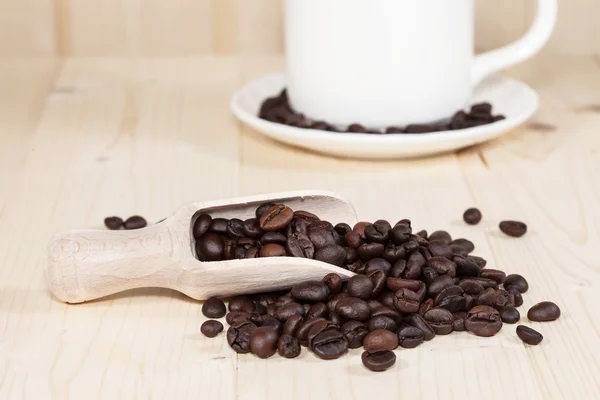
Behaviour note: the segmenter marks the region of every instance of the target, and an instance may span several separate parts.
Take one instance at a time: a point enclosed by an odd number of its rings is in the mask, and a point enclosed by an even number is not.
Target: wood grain
[[[283,68],[282,57],[214,57],[150,60],[74,59],[29,69],[18,64],[0,66],[11,73],[11,80],[0,74],[0,110],[11,107],[1,115],[0,238],[0,398],[70,399],[201,398],[219,399],[399,397],[421,399],[448,398],[481,399],[595,399],[600,389],[600,328],[595,307],[600,299],[600,267],[596,253],[600,245],[600,182],[595,173],[600,167],[600,137],[596,133],[600,120],[600,65],[594,57],[541,57],[510,72],[539,90],[542,108],[531,123],[501,139],[454,154],[410,161],[363,162],[330,158],[279,145],[238,124],[227,109],[230,96],[244,81]],[[223,335],[211,340],[200,335],[201,303],[169,289],[137,289],[80,305],[66,305],[50,295],[43,274],[46,245],[53,234],[76,228],[101,228],[104,216],[143,214],[151,222],[160,220],[188,202],[300,189],[324,189],[340,192],[354,204],[359,220],[411,218],[415,229],[447,229],[454,235],[473,239],[477,254],[488,258],[490,266],[527,276],[531,285],[522,310],[522,322],[542,332],[545,340],[538,347],[524,347],[509,324],[494,338],[477,338],[465,333],[438,338],[413,350],[398,350],[398,363],[382,374],[369,373],[361,366],[359,349],[336,361],[325,362],[304,351],[298,360],[284,360],[277,356],[265,361],[232,352]],[[563,309],[561,319],[552,323],[530,323],[524,315],[528,307],[541,300],[554,300]],[[498,233],[497,222],[509,218],[522,219],[529,225],[529,233],[519,240]],[[480,225],[470,227],[461,222],[462,211],[471,205],[481,208],[484,218]]]

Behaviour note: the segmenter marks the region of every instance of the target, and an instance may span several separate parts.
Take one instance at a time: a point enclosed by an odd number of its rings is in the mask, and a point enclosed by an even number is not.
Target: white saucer
[[[537,93],[523,82],[499,76],[490,77],[479,85],[475,91],[473,102],[490,102],[493,106],[493,113],[506,115],[506,119],[491,124],[460,130],[422,134],[373,134],[341,133],[293,127],[264,120],[257,116],[262,102],[268,97],[276,96],[286,85],[285,74],[274,74],[252,81],[233,94],[231,108],[236,117],[259,132],[275,140],[322,153],[345,157],[366,158],[401,158],[423,156],[460,149],[496,138],[522,124],[534,114],[538,107],[539,102]]]

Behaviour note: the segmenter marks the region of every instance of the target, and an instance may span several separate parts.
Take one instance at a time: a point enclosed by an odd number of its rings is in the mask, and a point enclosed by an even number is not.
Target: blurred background
[[[251,54],[281,53],[283,49],[283,0],[0,0],[0,57],[171,57],[234,53]],[[600,32],[598,20],[600,16],[600,0],[562,0],[557,27],[551,40],[542,53],[587,54],[600,52]],[[495,48],[521,36],[529,26],[534,10],[534,1],[506,0],[501,1],[477,0],[476,47],[478,51]]]

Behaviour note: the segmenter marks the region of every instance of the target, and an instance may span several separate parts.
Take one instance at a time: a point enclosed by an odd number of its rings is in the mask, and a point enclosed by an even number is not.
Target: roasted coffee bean
[[[428,239],[430,242],[433,241],[441,241],[449,245],[452,241],[451,235],[446,231],[440,230],[434,232],[429,235]]]
[[[344,247],[344,249],[346,253],[346,257],[344,263],[345,264],[350,264],[354,262],[358,259],[358,254],[356,250],[356,249],[349,247]]]
[[[479,305],[483,305],[490,306],[492,307],[496,305],[497,294],[495,289],[491,288],[487,288],[489,289],[484,290],[481,294],[477,296],[475,300],[475,304]]]
[[[402,259],[401,259],[397,261],[396,261],[390,270],[388,274],[389,278],[390,277],[398,278],[402,276],[406,268],[406,260]]]
[[[147,226],[147,221],[143,217],[136,215],[135,215],[128,218],[124,221],[123,225],[126,230],[134,230],[141,229]]]
[[[389,221],[382,219],[378,219],[372,224],[377,225],[379,225],[384,227],[388,230],[386,231],[391,231],[392,229],[392,227]]]
[[[276,204],[265,211],[260,217],[260,228],[264,231],[278,231],[282,229],[288,225],[291,221],[294,216],[293,211],[288,207],[282,204]]]
[[[428,248],[432,255],[433,256],[439,256],[451,259],[453,255],[453,251],[449,244],[442,240],[435,240],[433,241],[429,241]]]
[[[387,288],[395,292],[396,291],[403,288],[409,289],[416,292],[419,289],[421,282],[418,280],[399,278],[388,277],[386,280],[386,284]]]
[[[300,303],[291,302],[278,309],[275,313],[274,317],[282,322],[286,322],[288,318],[294,315],[299,315],[304,316],[305,312],[304,308]]]
[[[372,242],[384,243],[388,240],[389,229],[384,225],[380,225],[370,224],[365,227],[364,232],[367,241]]]
[[[389,233],[389,235],[393,243],[397,245],[400,245],[408,241],[412,232],[412,228],[411,228],[410,224],[402,223],[397,223],[392,229]]]
[[[382,303],[377,300],[373,299],[368,299],[367,302],[372,312],[377,309],[384,306]]]
[[[429,243],[428,240],[420,236],[413,234],[411,234],[410,239],[412,241],[414,241],[418,243],[421,248],[420,250],[421,252],[422,248],[427,247],[428,243]]]
[[[327,304],[330,314],[335,312],[335,308],[337,304],[337,302],[343,298],[348,297],[349,297],[348,293],[346,292],[343,292],[330,296],[328,301]]]
[[[283,334],[287,334],[293,336],[295,336],[297,332],[300,327],[304,322],[304,318],[301,315],[297,314],[289,317],[285,323],[283,327]]]
[[[404,272],[404,277],[408,279],[415,279],[419,278],[422,272],[423,267],[428,263],[420,253],[416,252],[411,254],[408,259],[406,264],[406,268]]]
[[[465,305],[463,309],[463,311],[467,311],[471,309],[475,304],[475,300],[476,298],[474,296],[467,294],[464,295],[465,301]]]
[[[414,292],[417,294],[419,303],[423,302],[427,294],[427,287],[424,282],[420,282],[420,285],[417,291]]]
[[[444,257],[436,256],[431,258],[428,262],[428,266],[432,268],[440,275],[447,275],[453,278],[456,274],[457,264],[452,261]]]
[[[474,263],[481,269],[485,268],[487,261],[481,257],[472,255],[468,255],[470,256],[466,256],[467,260],[468,260]]]
[[[291,295],[296,301],[301,302],[305,302],[314,303],[327,301],[329,294],[329,289],[327,285],[320,281],[307,281],[294,286],[291,291]]]
[[[520,237],[524,235],[527,231],[527,226],[525,223],[518,221],[502,221],[499,225],[500,230],[507,235],[513,237]]]
[[[284,247],[278,244],[272,243],[268,243],[261,248],[259,252],[259,256],[262,257],[282,257],[286,255],[286,252]]]
[[[384,245],[380,243],[362,243],[357,249],[358,255],[364,260],[369,260],[378,257],[382,255],[385,249]]]
[[[467,224],[474,225],[478,224],[481,220],[482,219],[482,215],[480,211],[476,208],[470,208],[465,211],[463,215],[463,219]]]
[[[467,256],[470,252],[474,251],[475,247],[473,243],[470,240],[462,238],[461,238],[453,240],[450,244],[450,246],[454,253],[454,254],[458,254],[463,256]]]
[[[311,241],[314,245],[317,250],[329,245],[341,243],[338,233],[334,230],[332,225],[326,221],[317,221],[308,226],[308,236]]]
[[[331,294],[336,294],[340,292],[342,288],[342,283],[343,283],[341,278],[338,274],[334,273],[329,273],[322,279],[322,283],[323,283],[328,287],[330,295]]]
[[[509,285],[513,287],[521,293],[526,293],[529,288],[527,280],[522,276],[518,274],[509,274],[504,280],[504,286],[508,289]]]
[[[367,128],[359,124],[355,123],[354,124],[350,124],[347,128],[347,132],[354,133],[365,133],[367,132]]]
[[[371,310],[368,305],[367,301],[357,298],[347,297],[339,300],[336,305],[335,312],[344,318],[352,320],[364,321],[368,320],[371,314]]]
[[[496,289],[496,300],[495,307],[506,306],[510,306],[510,307],[514,306],[514,295],[511,294],[505,290],[501,289]]]
[[[338,326],[344,325],[343,324],[347,321],[336,313],[334,312],[332,313],[330,313],[329,316],[328,321]]]
[[[250,321],[251,313],[248,313],[240,311],[235,311],[227,313],[226,318],[226,322],[230,325],[234,325],[238,323],[243,322]]]
[[[513,286],[505,286],[506,290],[514,296],[514,299],[515,307],[519,307],[523,305],[523,299],[521,294],[519,290]]]
[[[418,242],[413,240],[409,240],[409,241],[403,243],[402,246],[405,250],[406,254],[409,255],[413,253],[418,251],[420,248],[420,246]]]
[[[334,230],[341,236],[345,236],[348,233],[352,231],[352,229],[348,224],[344,223],[339,223],[334,226]]]
[[[310,309],[306,314],[306,318],[308,319],[312,318],[319,317],[327,318],[329,314],[329,310],[326,304],[322,302],[318,302],[320,303],[316,303],[310,307]]]
[[[419,299],[419,295],[415,292],[406,288],[402,288],[395,292],[396,302],[396,307],[399,311],[407,313],[414,313],[418,312],[420,303]]]
[[[304,309],[304,315],[307,315],[310,310],[312,306],[311,304],[307,303],[302,305]]]
[[[199,261],[219,261],[223,259],[224,251],[224,244],[223,240],[220,235],[212,232],[208,232],[196,241],[196,251]]]
[[[426,230],[422,230],[418,232],[415,235],[419,236],[424,239],[428,239],[428,232]]]
[[[388,369],[395,364],[396,356],[394,352],[390,351],[373,352],[364,351],[361,356],[361,359],[364,366],[371,371],[378,372],[384,371]]]
[[[315,355],[322,359],[329,360],[338,358],[347,352],[348,348],[348,343],[340,331],[333,329],[329,329],[320,333],[312,340],[311,349]]]
[[[456,265],[456,276],[461,277],[478,277],[480,274],[480,269],[476,263],[472,261],[465,257],[457,255],[453,255],[452,260]]]
[[[363,341],[363,347],[367,352],[390,351],[396,349],[398,346],[398,337],[394,332],[384,329],[377,329],[370,332],[366,336]]]
[[[235,239],[244,237],[244,233],[243,228],[244,223],[242,220],[235,218],[228,220],[227,227],[227,234],[228,234],[230,238],[234,238]]]
[[[193,231],[193,235],[196,240],[207,233],[211,226],[212,222],[212,217],[208,214],[203,213],[198,216],[194,224]]]
[[[398,329],[397,333],[398,341],[399,346],[405,348],[414,348],[420,345],[424,340],[424,336],[423,331],[416,327],[407,325]]]
[[[463,289],[465,293],[476,296],[480,294],[485,290],[483,286],[478,282],[476,280],[470,279],[466,278],[468,279],[462,279],[459,284],[459,286]]]
[[[242,230],[243,234],[247,237],[253,238],[257,238],[261,236],[262,235],[262,231],[260,228],[259,222],[257,218],[251,218],[244,221],[242,226]]]
[[[296,336],[300,341],[301,345],[308,346],[308,335],[310,330],[316,325],[328,322],[323,318],[314,318],[312,319],[305,320],[303,324],[298,328],[296,332]]]
[[[124,220],[123,222],[122,218],[115,216],[111,216],[113,217],[108,217],[104,219],[104,223],[107,228],[111,230],[118,230],[122,228],[123,228]],[[194,225],[194,234],[195,236],[197,222]],[[205,233],[206,232],[202,232],[202,233],[194,237],[198,237]]]
[[[270,231],[272,232],[266,232],[261,236],[260,240],[261,244],[265,245],[271,243],[273,243],[281,245],[285,245],[287,241],[287,237],[281,233],[280,232],[276,232]]]
[[[359,233],[352,231],[347,233],[344,236],[344,238],[349,247],[356,248],[357,248],[362,244],[362,240]]]
[[[498,288],[498,285],[496,281],[487,278],[475,277],[471,277],[473,278],[468,278],[480,284],[484,287],[484,289],[490,288],[494,288],[494,289]]]
[[[371,318],[375,318],[377,317],[384,316],[392,319],[398,326],[403,322],[403,318],[401,314],[397,311],[388,307],[382,305],[372,311]]]
[[[266,293],[261,293],[254,295],[254,300],[255,304],[258,304],[264,307],[266,307],[270,305],[270,304],[274,304],[277,300],[282,294],[281,292],[270,292]]]
[[[386,276],[383,270],[377,269],[366,272],[366,276],[370,279],[373,284],[373,290],[371,296],[376,298],[382,292],[385,287],[386,283]]]
[[[431,298],[429,298],[420,304],[418,313],[423,316],[425,313],[436,306],[433,299]]]
[[[294,302],[294,300],[291,295],[291,294],[288,293],[277,298],[275,302],[275,305],[277,309],[283,306],[292,302]]]
[[[436,305],[439,305],[441,301],[449,297],[456,296],[460,296],[464,295],[464,291],[460,286],[456,285],[452,285],[445,288],[436,295],[434,300]]]
[[[224,235],[227,234],[228,220],[224,218],[213,218],[210,226],[209,231]]]
[[[270,315],[274,316],[276,312],[277,308],[275,304],[269,304],[266,309],[268,315]]]
[[[454,286],[454,281],[451,276],[445,275],[441,275],[430,284],[427,288],[427,292],[429,296],[434,297],[438,295],[442,290],[450,286]]]
[[[413,315],[409,317],[409,324],[420,329],[423,333],[423,339],[426,341],[432,340],[436,334],[432,327],[428,323],[421,315],[417,314],[413,314]]]
[[[257,219],[260,219],[264,212],[275,205],[274,203],[264,203],[257,208],[255,214]]]
[[[433,329],[437,335],[446,335],[452,332],[452,327],[454,319],[451,312],[447,310],[442,308],[436,307],[426,312],[423,317],[427,322]]]
[[[238,353],[243,354],[250,352],[250,342],[251,338],[254,334],[257,328],[256,325],[251,322],[243,322],[230,326],[227,332],[227,341],[230,347]],[[269,327],[268,329],[272,331]]]
[[[427,262],[433,257],[431,253],[428,248],[421,245],[419,249],[419,252],[424,258]]]
[[[498,306],[497,309],[499,313],[501,318],[504,323],[513,324],[517,323],[520,319],[520,314],[518,310],[516,308],[508,306]]]
[[[406,257],[406,251],[404,247],[400,246],[395,246],[390,243],[388,243],[381,257],[390,263],[394,263],[397,261]]]
[[[304,210],[299,210],[294,212],[294,216],[295,218],[299,218],[303,220],[309,224],[320,220],[318,216],[314,214]]]
[[[302,234],[303,235],[307,235],[308,231],[309,222],[303,219],[298,217],[294,217],[288,225],[286,229],[286,235],[288,239],[293,236]]]
[[[452,313],[460,311],[464,309],[466,304],[466,299],[465,299],[463,290],[458,286],[453,286],[446,289],[436,296],[436,303],[438,307],[445,309]],[[461,294],[445,294],[445,292],[452,291],[454,287],[460,289]],[[437,301],[439,297],[443,297],[441,300]]]
[[[485,269],[480,272],[480,277],[488,279],[491,279],[495,281],[499,284],[502,284],[505,280],[506,276],[505,272],[499,270],[493,269]]]
[[[391,264],[389,262],[382,258],[373,258],[365,263],[365,274],[369,274],[368,273],[376,270],[380,270],[386,275],[388,274],[391,268]]]
[[[458,312],[452,313],[453,317],[453,321],[452,326],[453,331],[457,332],[466,330],[464,323],[467,317],[467,313],[462,311]]]
[[[219,298],[211,297],[205,301],[202,307],[202,312],[206,317],[211,318],[220,318],[226,315],[227,310],[225,304]]]
[[[361,221],[362,222],[358,222],[354,225],[353,230],[355,232],[359,235],[362,240],[365,240],[365,236],[364,231],[365,227],[370,224],[369,222]]]
[[[214,320],[206,320],[201,326],[201,333],[210,338],[212,338],[216,336],[221,332],[222,332],[224,328],[222,323],[218,321]]]
[[[363,323],[355,320],[351,320],[344,323],[341,327],[341,331],[350,348],[352,349],[362,347],[364,339],[369,332]]]
[[[396,332],[397,326],[396,322],[392,318],[382,315],[378,315],[380,316],[373,317],[368,321],[367,327],[369,331],[373,331],[379,329],[384,329],[388,330],[392,332]]]
[[[282,333],[283,328],[283,324],[277,319],[273,317],[269,317],[265,319],[264,320],[260,326],[263,327],[268,327],[272,329],[279,335]]]
[[[422,277],[426,284],[428,285],[432,283],[439,275],[436,270],[430,267],[424,267],[422,273]]]
[[[561,314],[560,308],[556,304],[552,302],[547,301],[543,301],[535,305],[528,310],[527,316],[529,320],[538,322],[549,321],[553,321],[559,318]]]
[[[298,339],[289,334],[283,334],[279,339],[277,345],[278,352],[282,357],[287,358],[294,358],[298,356],[301,352],[301,348],[300,343]]]
[[[245,295],[241,295],[232,298],[229,302],[228,307],[229,311],[240,311],[248,313],[251,313],[255,311],[255,304],[252,297]]]
[[[465,321],[465,328],[470,332],[478,336],[488,337],[493,336],[501,330],[502,326],[502,321],[499,312],[495,309],[486,305],[477,305],[467,312],[467,318]]]
[[[489,115],[492,111],[492,106],[491,104],[486,102],[482,102],[482,103],[473,104],[471,107],[471,113],[480,113]]]
[[[310,259],[314,258],[315,253],[315,249],[313,244],[310,240],[307,235],[301,233],[288,236],[287,241],[285,245],[285,249],[288,255],[295,257],[310,258]]]
[[[335,244],[331,244],[324,247],[316,251],[314,257],[316,260],[321,261],[338,266],[342,266],[344,263],[346,257],[346,253],[343,247],[339,245]]]
[[[523,325],[519,325],[516,329],[516,332],[519,338],[525,343],[531,345],[538,345],[543,340],[543,336],[540,333],[533,329]]]
[[[374,287],[373,283],[367,276],[363,275],[355,275],[348,280],[347,288],[348,294],[352,297],[357,297],[366,300],[370,298],[373,292]]]
[[[279,337],[276,331],[267,326],[261,326],[255,330],[254,334],[250,337],[250,348],[252,353],[260,358],[268,358],[275,354],[277,350],[277,344]]]
[[[319,335],[319,334],[328,330],[339,330],[339,326],[331,322],[326,320],[327,321],[320,321],[312,326],[308,333],[307,337],[308,347],[311,348],[313,343],[314,338]]]

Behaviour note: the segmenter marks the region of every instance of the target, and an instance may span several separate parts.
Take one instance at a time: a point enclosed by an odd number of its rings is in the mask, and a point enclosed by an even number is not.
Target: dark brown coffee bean
[[[111,230],[118,230],[122,228],[123,228],[124,220],[123,222],[122,218],[115,216],[111,216],[113,217],[108,217],[104,219],[104,223],[107,228]],[[196,223],[194,226],[194,233],[195,231],[195,227]],[[200,236],[202,235],[198,235],[198,237]],[[203,234],[206,232],[202,233]]]
[[[222,237],[223,243],[223,259],[228,260],[235,259],[245,255],[245,251],[246,251],[244,247],[237,247],[237,240],[228,238],[226,237]]]
[[[327,285],[320,281],[307,281],[294,286],[290,293],[295,300],[299,302],[305,302],[314,303],[327,301],[329,294],[329,289]]]
[[[383,270],[379,269],[374,269],[367,272],[367,276],[373,284],[373,290],[370,297],[375,297],[379,296],[385,287],[386,283],[386,276]]]
[[[338,326],[344,325],[343,324],[347,321],[336,313],[334,312],[332,313],[330,313],[329,316],[328,321]]]
[[[453,317],[451,312],[445,309],[437,307],[427,311],[423,317],[427,322],[433,329],[437,335],[446,335],[452,332]]]
[[[478,282],[474,280],[470,279],[464,279],[460,281],[459,286],[463,289],[465,293],[476,296],[480,294],[485,290],[483,286]]]
[[[286,229],[286,237],[291,238],[292,236],[303,235],[307,235],[308,231],[308,227],[310,223],[303,219],[299,217],[294,217],[288,225]]]
[[[304,321],[296,331],[296,336],[300,341],[301,345],[308,346],[308,335],[313,326],[328,322],[323,318],[315,318],[309,319]]]
[[[523,325],[519,325],[516,329],[516,332],[519,338],[525,343],[531,345],[538,345],[543,340],[543,336],[538,332],[533,329]]]
[[[373,299],[368,299],[367,302],[372,312],[377,309],[384,306],[382,303],[377,300]]]
[[[212,222],[212,218],[210,215],[203,213],[198,216],[194,224],[193,231],[193,235],[196,240],[207,233],[211,226]]]
[[[307,235],[301,233],[288,236],[287,241],[285,245],[285,249],[288,255],[294,257],[310,258],[310,259],[314,258],[315,253],[315,249],[313,244],[310,240]]]
[[[278,320],[276,318],[267,316],[267,318],[262,317],[264,318],[263,322],[259,325],[262,327],[268,327],[272,329],[279,335],[282,333],[283,328],[283,324]]]
[[[292,302],[294,302],[294,300],[291,295],[289,293],[278,297],[274,305],[275,305],[277,309],[283,306]]]
[[[424,334],[418,327],[407,325],[400,328],[397,333],[399,346],[405,348],[414,348],[420,345],[424,340]]]
[[[492,111],[492,106],[491,104],[486,102],[482,102],[482,103],[473,104],[471,108],[471,113],[480,113],[489,115]]]
[[[514,305],[514,295],[510,294],[508,291],[501,289],[496,289],[496,302],[494,306],[497,307],[504,306],[508,306],[513,307]]]
[[[386,225],[380,224],[370,224],[365,227],[364,232],[367,241],[371,242],[386,243],[388,238],[389,230]]]
[[[460,286],[456,285],[452,285],[447,287],[442,290],[436,295],[434,300],[436,305],[437,304],[441,304],[439,303],[446,298],[454,296],[460,296],[464,295],[464,291]]]
[[[442,290],[450,286],[454,286],[454,281],[451,276],[445,275],[441,275],[430,284],[427,289],[429,296],[434,297],[438,295]]]
[[[406,250],[401,246],[395,246],[389,242],[385,248],[385,249],[381,257],[390,263],[394,263],[397,261],[406,257]]]
[[[274,203],[263,203],[265,204],[261,204],[256,210],[255,214],[257,219],[260,219],[264,212],[275,205]]]
[[[257,328],[256,325],[251,322],[242,322],[237,324],[230,326],[227,332],[227,341],[229,345],[232,349],[238,353],[243,354],[250,352],[250,342],[251,338],[254,334]]]
[[[201,326],[201,333],[210,338],[212,338],[216,336],[221,332],[222,332],[224,328],[221,322],[214,320],[206,320]]]
[[[496,281],[487,278],[474,277],[470,278],[468,278],[480,284],[484,287],[484,289],[490,288],[494,288],[494,289],[498,287],[498,285]]]
[[[432,268],[440,275],[447,275],[453,278],[456,274],[457,265],[452,261],[444,257],[436,256],[431,258],[428,262],[428,266]]]
[[[396,332],[397,326],[396,322],[392,318],[382,315],[378,315],[380,316],[373,317],[368,321],[367,327],[369,331],[373,331],[379,329],[384,329],[388,330],[392,332]]]
[[[378,372],[384,371],[388,369],[394,365],[396,360],[396,356],[394,352],[390,351],[373,352],[364,351],[361,356],[361,359],[364,366],[371,371]]]
[[[392,229],[389,233],[390,238],[395,245],[400,245],[408,241],[412,232],[412,229],[410,223],[402,223],[398,222]]]
[[[535,305],[528,310],[527,316],[529,320],[539,322],[549,321],[553,321],[559,318],[561,314],[560,308],[556,304],[552,302],[547,301],[543,301]]]
[[[475,247],[473,243],[470,240],[462,238],[461,238],[453,240],[450,244],[450,246],[454,253],[454,254],[458,254],[466,257],[470,252],[474,251]]]
[[[446,231],[440,230],[434,232],[429,235],[428,239],[430,242],[433,241],[441,241],[449,245],[452,241],[451,235]]]
[[[135,215],[128,218],[124,221],[123,225],[126,230],[134,230],[141,229],[147,226],[147,221],[143,217],[136,215]]]
[[[386,284],[387,288],[395,292],[396,291],[403,288],[409,289],[413,291],[417,291],[419,289],[421,282],[418,280],[399,278],[388,277],[386,280]]]
[[[432,327],[428,323],[421,315],[417,314],[413,314],[413,315],[409,317],[409,324],[420,329],[423,333],[423,337],[425,341],[432,340],[436,334]]]
[[[274,232],[270,231],[272,232],[266,232],[261,236],[260,240],[261,244],[265,245],[271,243],[273,243],[281,245],[285,245],[287,241],[287,237],[281,233],[279,232]]]
[[[322,302],[318,302],[320,303],[316,303],[310,307],[310,309],[306,314],[306,318],[308,319],[312,318],[319,317],[327,318],[329,314],[329,310],[326,304]]]
[[[481,271],[480,275],[482,278],[491,279],[495,281],[499,284],[502,284],[505,280],[506,276],[505,272],[499,270],[493,269],[485,269]]]
[[[424,267],[422,273],[422,278],[425,282],[428,285],[432,283],[435,279],[439,277],[439,275],[436,270],[430,267]]]
[[[436,306],[433,299],[432,298],[428,298],[420,304],[419,310],[418,313],[423,316],[425,313]]]
[[[240,238],[244,237],[243,226],[243,221],[239,219],[235,218],[228,220],[227,233],[231,238]]]
[[[380,243],[364,243],[357,248],[358,255],[364,260],[369,260],[378,257],[382,255],[385,249],[384,245]]]
[[[487,337],[493,336],[499,332],[502,327],[502,321],[499,312],[495,309],[486,305],[477,305],[467,312],[467,318],[465,321],[465,328],[470,332],[478,336]]]
[[[420,303],[419,299],[419,295],[415,292],[405,288],[402,288],[395,292],[396,302],[396,307],[399,311],[407,313],[414,313],[418,312]]]
[[[260,257],[282,257],[286,255],[286,252],[284,247],[278,244],[272,243],[268,243],[260,249],[259,254]]]
[[[384,289],[380,295],[377,299],[379,301],[385,306],[394,309],[396,309],[396,301],[395,292],[388,290]]]
[[[260,228],[264,231],[278,231],[282,229],[288,225],[291,221],[294,216],[294,212],[288,207],[282,204],[277,204],[266,210],[261,216],[260,219]]]
[[[406,260],[402,259],[396,261],[390,270],[388,274],[389,277],[399,278],[403,275],[406,268]]]
[[[335,244],[331,244],[324,247],[316,251],[314,258],[319,261],[321,261],[338,266],[342,266],[344,263],[346,257],[346,253],[343,247],[339,245]]]
[[[465,301],[465,305],[463,309],[463,311],[467,311],[471,309],[475,304],[475,297],[471,295],[467,294],[464,295]]]
[[[382,271],[386,276],[389,272],[391,268],[391,264],[389,262],[382,258],[373,258],[365,263],[365,274],[369,274],[367,273],[378,270]]]
[[[206,317],[211,318],[220,318],[226,315],[227,310],[225,304],[219,298],[211,297],[205,301],[202,307],[202,312]]]
[[[268,358],[275,354],[277,350],[277,344],[279,337],[276,331],[267,326],[261,326],[255,330],[254,334],[250,337],[250,348],[252,353],[260,358]]]
[[[452,313],[453,317],[453,321],[452,325],[453,331],[458,332],[467,330],[466,329],[464,323],[467,317],[467,313],[462,311],[458,312]]]
[[[466,300],[464,296],[464,291],[458,286],[451,286],[451,287],[444,289],[436,298],[435,300],[437,307],[445,309],[452,313],[460,311],[465,308]]]
[[[347,233],[344,236],[345,240],[349,247],[356,248],[357,248],[362,244],[362,240],[359,233],[352,231]]]
[[[409,256],[413,253],[417,252],[420,250],[420,246],[418,242],[413,240],[410,240],[402,244],[402,246],[405,250],[405,251],[408,257]]]
[[[314,245],[315,249],[319,250],[320,249],[326,246],[334,244],[341,244],[338,233],[334,230],[332,225],[326,221],[317,221],[308,226],[308,236],[311,241]]]
[[[262,235],[262,231],[260,228],[259,222],[257,218],[251,218],[246,220],[245,220],[242,225],[242,233],[247,237],[253,238],[257,238],[261,236]]]
[[[335,312],[335,308],[337,304],[337,302],[343,298],[348,297],[349,297],[348,293],[346,292],[342,292],[330,296],[327,305],[329,309],[330,314]]]
[[[377,308],[372,310],[371,318],[375,318],[377,317],[384,316],[389,318],[393,320],[396,324],[398,327],[403,321],[402,313],[401,315],[398,311],[382,305],[381,306]]]
[[[294,315],[299,315],[304,316],[305,312],[304,307],[299,303],[291,302],[277,309],[274,316],[276,318],[282,322],[286,322],[288,318]]]
[[[476,208],[470,208],[465,211],[463,215],[463,219],[467,224],[474,225],[478,224],[481,220],[482,219],[482,215],[480,211]]]
[[[316,356],[322,359],[329,360],[338,358],[346,353],[348,349],[348,343],[340,331],[333,329],[329,329],[320,333],[312,340],[311,349]]]
[[[290,316],[285,323],[283,327],[283,334],[287,334],[293,336],[295,336],[297,332],[300,327],[304,322],[304,318],[300,315],[299,314],[295,314],[295,315]]]
[[[367,132],[367,128],[359,124],[355,123],[354,124],[350,124],[347,128],[347,132],[354,133],[365,133]]]
[[[339,223],[334,226],[334,230],[342,237],[346,235],[348,233],[352,231],[352,227],[345,223]]]
[[[529,288],[527,280],[522,276],[518,274],[509,274],[504,280],[504,286],[508,288],[510,286],[514,287],[517,290],[521,293],[523,293],[527,292],[528,288]]]
[[[449,244],[442,240],[437,240],[433,241],[429,241],[428,248],[432,255],[433,256],[440,256],[449,259],[451,259],[453,255],[453,251]]]
[[[519,290],[513,286],[505,286],[506,290],[514,296],[514,299],[515,307],[519,307],[523,305],[523,299],[521,294]]]
[[[491,288],[489,288],[485,290],[479,295],[478,295],[475,301],[475,304],[479,305],[483,305],[490,306],[492,307],[496,305],[497,294],[495,289]]]
[[[520,237],[524,235],[527,231],[527,226],[525,223],[518,221],[502,221],[499,225],[500,230],[507,235],[513,237]]]
[[[362,240],[365,240],[365,236],[364,231],[365,227],[371,223],[364,221],[360,221],[362,222],[358,222],[354,225],[353,230],[354,232],[358,233]]]
[[[371,310],[368,305],[366,301],[358,298],[350,297],[345,297],[338,301],[335,308],[335,312],[344,318],[352,320],[364,321],[368,320],[371,314]]]
[[[343,283],[341,278],[338,274],[334,273],[329,273],[322,279],[322,283],[323,283],[328,287],[330,295],[331,294],[336,294],[340,292],[342,288],[342,283]]]
[[[480,274],[480,269],[476,263],[472,261],[465,257],[457,255],[453,255],[452,260],[456,265],[456,276],[461,277],[478,277]]]
[[[369,332],[363,323],[355,320],[351,320],[344,323],[341,327],[341,331],[348,344],[349,348],[353,349],[361,347],[364,339]]]
[[[346,253],[346,257],[344,263],[345,264],[350,264],[358,260],[358,254],[356,250],[356,249],[349,247],[344,247],[344,249]]]
[[[419,124],[409,124],[411,125],[407,125],[405,129],[405,133],[410,134],[418,134],[434,132],[435,128],[431,125]]]
[[[367,352],[390,351],[396,349],[398,346],[398,336],[394,332],[384,329],[377,329],[372,331],[364,338],[363,343],[363,347]]]
[[[223,259],[224,245],[223,239],[218,234],[211,232],[207,233],[197,240],[196,244],[196,248],[197,256],[200,261],[219,261]]]
[[[404,129],[399,127],[387,127],[385,131],[386,134],[395,134],[404,133]]]
[[[299,210],[294,212],[294,216],[295,218],[299,218],[303,220],[309,224],[320,220],[318,216],[314,214],[304,210]]]
[[[209,231],[224,235],[228,234],[227,233],[228,220],[224,218],[213,218]]]
[[[278,354],[285,358],[294,358],[298,356],[301,352],[301,348],[300,343],[298,339],[289,334],[283,334],[279,339],[277,345]]]
[[[408,279],[415,279],[419,278],[422,272],[423,267],[427,265],[427,262],[423,256],[420,253],[416,252],[411,254],[408,259],[406,264],[406,268],[404,272],[404,277]]]
[[[496,308],[499,312],[501,318],[504,323],[513,324],[517,323],[520,319],[520,314],[518,310],[516,308],[507,306],[501,306]]]
[[[241,322],[245,322],[250,320],[251,313],[248,313],[240,311],[235,311],[227,313],[226,318],[226,322],[230,325],[234,325]]]
[[[422,230],[418,232],[415,235],[419,236],[424,239],[428,239],[428,232],[426,230]]]
[[[255,311],[255,304],[252,297],[245,295],[241,295],[232,298],[229,302],[228,307],[229,311],[240,311],[248,313],[251,313]]]
[[[466,256],[467,260],[468,260],[474,263],[481,269],[485,268],[487,262],[486,260],[482,258],[477,256],[469,255],[470,256]]]
[[[357,297],[366,300],[370,298],[373,292],[374,287],[373,283],[369,278],[364,275],[355,275],[348,280],[347,288],[348,294],[352,297]]]

